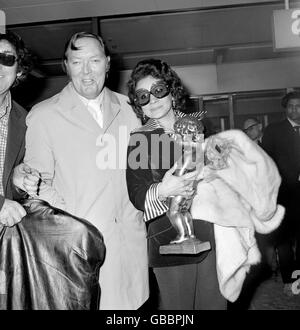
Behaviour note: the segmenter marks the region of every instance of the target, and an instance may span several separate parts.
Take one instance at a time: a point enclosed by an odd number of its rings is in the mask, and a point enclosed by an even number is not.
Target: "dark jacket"
[[[289,121],[286,118],[285,120],[277,123],[271,124],[265,129],[262,142],[262,145],[264,149],[273,159],[278,167],[278,169],[282,178],[282,183],[279,192],[279,202],[285,204],[295,193],[298,201],[299,197],[300,187],[299,175],[300,177],[300,137],[294,130]]]
[[[274,160],[277,166],[282,179],[278,195],[278,203],[284,206],[286,211],[284,218],[279,228],[274,233],[270,234],[275,237],[278,242],[290,240],[296,233],[299,233],[299,228],[300,206],[299,202],[300,190],[300,183],[299,179],[300,173],[300,136],[294,130],[290,122],[286,118],[285,120],[277,123],[271,124],[266,128],[263,137],[263,148]]]
[[[0,211],[6,198],[11,199],[17,199],[24,196],[20,196],[13,186],[12,181],[13,168],[23,161],[25,150],[25,136],[26,128],[25,119],[28,112],[19,105],[16,102],[12,101],[12,106],[9,118],[6,151],[3,176],[2,179],[4,194],[4,196],[0,195]]]
[[[127,184],[130,200],[137,209],[144,211],[144,206],[147,192],[152,184],[160,182],[167,170],[171,168],[181,155],[180,150],[176,149],[172,141],[162,128],[158,128],[148,130],[145,125],[145,130],[142,128],[132,133],[128,148],[128,155],[138,153],[142,156],[138,160],[141,164],[138,168],[134,169],[128,161],[126,174]],[[172,226],[166,214],[165,213],[147,222],[149,263],[150,267],[163,267],[196,263],[200,262],[207,256],[208,252],[204,252],[197,255],[161,255],[159,252],[159,246],[169,244],[171,240],[175,238],[177,234],[176,230]],[[213,227],[209,222],[195,220],[194,227],[196,237],[203,241],[209,240],[213,247]],[[156,143],[162,135],[166,138],[163,143]],[[140,139],[139,133],[145,138]],[[156,137],[151,142],[152,136]],[[140,140],[142,143],[135,143]]]
[[[52,207],[46,202],[39,200],[27,200],[24,204],[27,214],[20,223],[12,227],[0,227],[0,309],[17,310],[94,310],[99,308],[100,290],[98,279],[100,266],[104,263],[105,247],[102,236],[98,229],[85,220],[77,218],[61,210]]]

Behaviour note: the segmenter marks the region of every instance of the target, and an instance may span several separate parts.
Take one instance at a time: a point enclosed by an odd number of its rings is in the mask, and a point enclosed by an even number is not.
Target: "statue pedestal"
[[[195,238],[191,238],[187,240],[180,243],[176,243],[160,246],[159,252],[163,255],[164,254],[198,254],[200,253],[211,249],[211,245],[209,241],[201,241]]]

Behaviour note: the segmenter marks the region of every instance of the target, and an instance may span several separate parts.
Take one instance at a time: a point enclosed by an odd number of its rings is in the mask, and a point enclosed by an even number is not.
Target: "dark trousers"
[[[276,243],[275,244],[277,251],[278,255],[278,259],[281,276],[284,283],[288,283],[293,282],[292,275],[294,270],[300,270],[300,225],[300,206],[299,202],[300,194],[300,190],[296,190],[293,194],[290,194],[288,200],[284,200],[282,204],[285,206],[286,211],[285,216],[282,222],[279,227],[273,234],[275,238]]]
[[[261,253],[261,261],[258,268],[259,268],[258,275],[260,275],[263,277],[268,277],[272,275],[273,271],[277,270],[278,264],[277,266],[277,261],[276,246],[274,236],[272,233],[266,234],[261,234],[256,232],[255,235],[258,247]],[[273,267],[275,266],[276,268]]]
[[[227,300],[220,294],[216,271],[216,257],[215,252],[213,249],[204,260],[197,264],[192,264],[176,266],[156,268],[153,269],[159,288],[159,310],[223,310],[227,309]]]
[[[290,235],[284,235],[284,239],[280,239],[276,245],[278,256],[280,271],[283,283],[290,283],[294,281],[293,276],[293,271],[300,270],[300,234],[299,227],[297,228],[294,227],[295,231],[288,234]]]
[[[282,185],[279,193],[278,202],[285,207],[285,215],[283,220],[279,227],[272,234],[275,238],[275,246],[277,250],[279,267],[283,283],[290,283],[294,281],[292,275],[294,270],[300,270],[300,198],[300,181],[298,184],[292,186]]]

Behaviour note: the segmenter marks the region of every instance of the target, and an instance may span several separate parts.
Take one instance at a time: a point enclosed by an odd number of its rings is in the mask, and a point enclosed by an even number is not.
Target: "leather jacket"
[[[97,228],[85,220],[78,218],[52,206],[41,200],[29,199],[22,203],[28,214],[14,227],[0,227],[0,309],[19,310],[94,310],[99,308],[100,293],[99,278],[99,271],[105,256],[105,247],[102,235]]]

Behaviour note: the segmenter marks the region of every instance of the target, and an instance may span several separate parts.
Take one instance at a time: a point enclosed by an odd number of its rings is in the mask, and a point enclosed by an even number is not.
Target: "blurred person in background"
[[[263,148],[273,159],[278,167],[282,180],[279,192],[278,200],[286,209],[286,213],[283,221],[281,225],[275,233],[275,242],[278,254],[279,265],[285,292],[290,295],[292,294],[291,289],[291,285],[294,280],[292,276],[294,270],[300,270],[300,205],[299,201],[300,195],[300,135],[299,131],[300,125],[300,92],[293,91],[286,94],[282,99],[281,105],[285,110],[286,118],[282,121],[270,124],[265,130],[262,141]]]
[[[255,233],[255,234],[259,248],[262,254],[262,263],[256,268],[259,268],[259,275],[265,278],[271,276],[273,272],[275,272],[277,267],[276,260],[276,250],[274,246],[273,238],[274,234],[263,234]],[[258,144],[262,148],[263,127],[262,123],[258,119],[254,117],[250,117],[244,121],[243,130],[251,140]]]
[[[263,130],[262,123],[261,123],[255,118],[253,117],[246,119],[243,125],[243,131],[247,134],[249,138],[255,142],[260,146],[261,146],[262,140]]]

